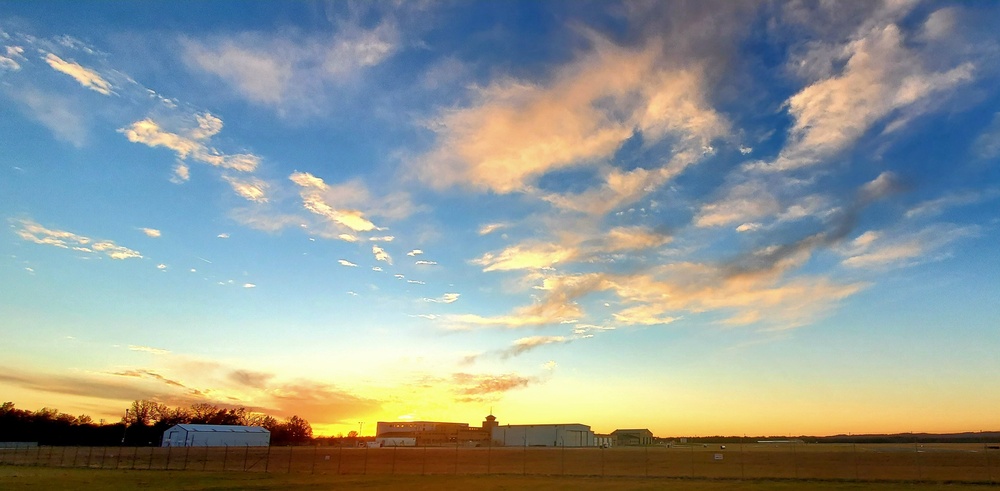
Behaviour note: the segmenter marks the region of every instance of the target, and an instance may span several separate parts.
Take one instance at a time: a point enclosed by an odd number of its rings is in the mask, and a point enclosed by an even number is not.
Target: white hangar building
[[[492,427],[492,439],[495,444],[506,446],[533,446],[556,447],[591,447],[595,445],[594,434],[589,425],[579,424],[537,424],[535,425],[500,425]]]
[[[180,424],[167,429],[164,433],[162,440],[162,447],[220,446],[270,446],[270,432],[263,427],[251,426],[224,425],[186,424]]]

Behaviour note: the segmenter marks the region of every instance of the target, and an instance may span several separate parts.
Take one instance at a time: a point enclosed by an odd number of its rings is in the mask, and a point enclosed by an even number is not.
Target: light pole
[[[128,426],[128,421],[129,409],[126,409],[125,411],[124,426],[122,439],[121,443],[124,447]]]

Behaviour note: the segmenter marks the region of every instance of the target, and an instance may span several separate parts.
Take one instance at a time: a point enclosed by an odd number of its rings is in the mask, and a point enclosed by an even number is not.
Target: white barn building
[[[270,446],[270,432],[263,427],[251,426],[191,424],[180,424],[167,429],[164,433],[162,440],[162,447],[220,446]]]
[[[580,424],[540,424],[536,425],[501,425],[492,428],[492,439],[495,444],[506,446],[534,446],[557,447],[591,447],[595,446],[594,434],[589,425]]]

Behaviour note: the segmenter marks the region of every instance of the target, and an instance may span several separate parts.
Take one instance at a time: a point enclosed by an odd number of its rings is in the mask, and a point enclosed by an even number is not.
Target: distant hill
[[[926,443],[988,443],[992,445],[1000,444],[1000,431],[989,431],[987,432],[931,433],[864,434],[860,434],[824,436],[791,436],[787,435],[777,436],[715,436],[693,437],[658,437],[654,440],[661,443],[674,442],[684,440],[690,443],[731,443],[763,441],[797,441],[807,443]]]
[[[825,443],[851,442],[864,443],[910,443],[914,442],[931,443],[995,443],[1000,442],[1000,431],[983,432],[938,433],[915,433],[881,434],[839,435],[815,438],[815,441]]]

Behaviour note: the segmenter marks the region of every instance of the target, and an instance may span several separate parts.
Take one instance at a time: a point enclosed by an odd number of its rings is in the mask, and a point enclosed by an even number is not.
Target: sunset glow
[[[205,402],[305,418],[319,435],[374,431],[376,421],[423,420],[479,423],[492,410],[501,424],[584,423],[597,432],[647,427],[656,435],[781,435],[1000,430],[1000,111],[1000,5],[990,2],[400,2],[0,2],[0,258],[0,398],[26,409],[47,407],[115,422],[133,399],[149,399],[174,406]]]

